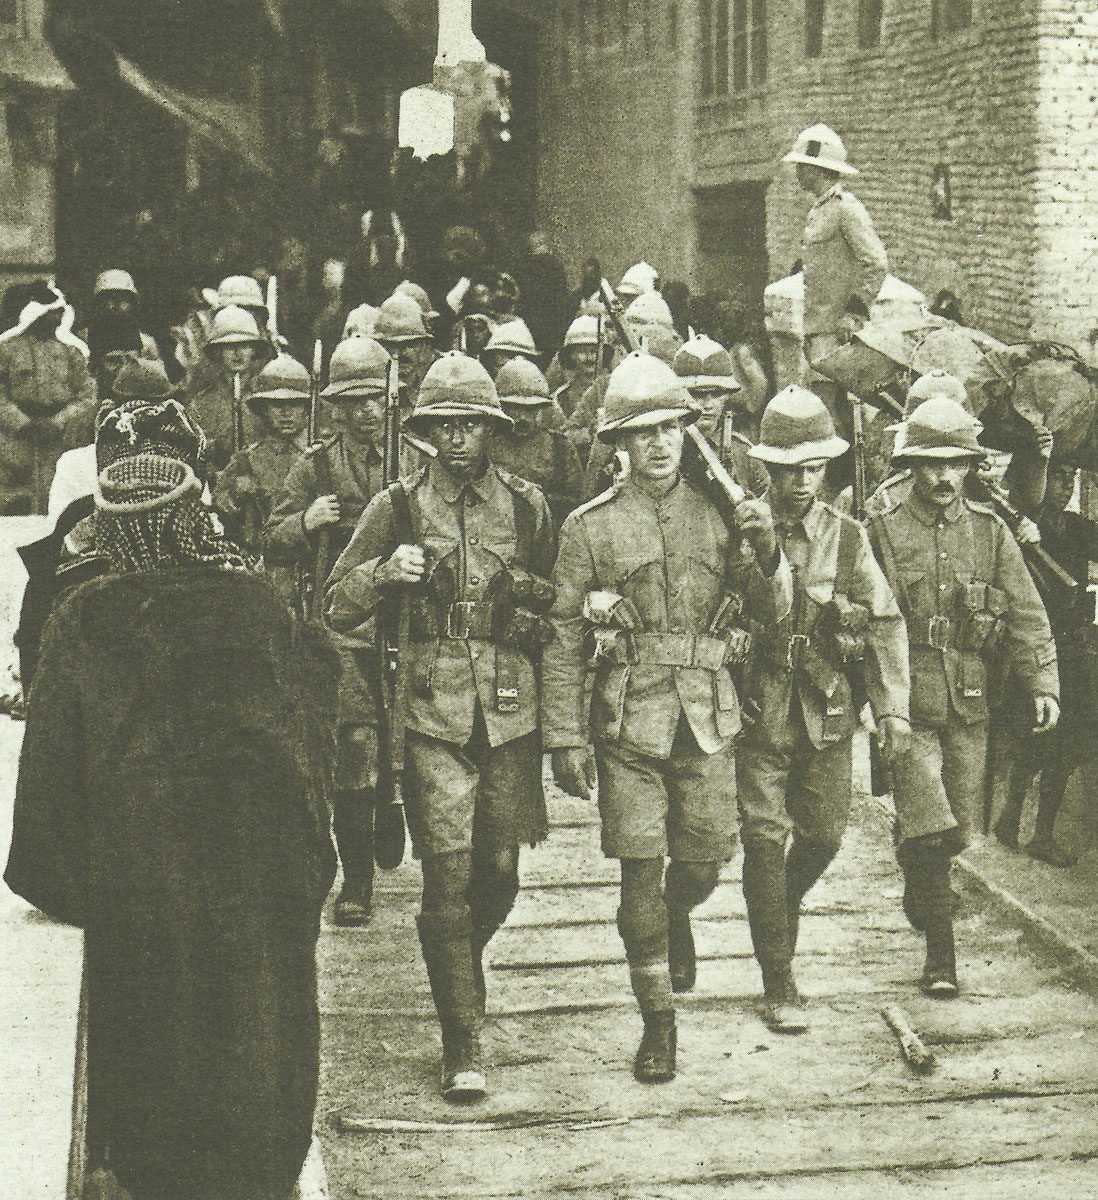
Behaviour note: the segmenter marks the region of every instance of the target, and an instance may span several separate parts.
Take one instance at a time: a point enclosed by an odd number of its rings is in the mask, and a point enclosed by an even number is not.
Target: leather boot
[[[833,859],[835,852],[831,847],[818,842],[809,841],[795,836],[786,857],[786,880],[787,924],[790,959],[794,959],[799,933],[799,919],[804,898],[819,879]]]
[[[486,986],[484,966],[484,953],[491,940],[503,925],[513,906],[519,890],[519,882],[517,870],[504,872],[494,871],[481,875],[475,871],[470,886],[469,895],[472,924],[471,946],[474,981],[483,1016],[486,1000]]]
[[[785,851],[783,846],[765,841],[751,841],[744,844],[743,887],[754,951],[763,977],[764,997],[763,1018],[773,1032],[801,1033],[807,1030],[808,1025],[799,994],[793,981],[789,949],[787,894],[785,874]]]
[[[676,1075],[677,1035],[675,1014],[673,1010],[643,1013],[644,1031],[634,1062],[634,1077],[641,1083],[658,1083],[671,1081]]]
[[[668,902],[668,950],[671,985],[673,993],[685,993],[691,991],[695,985],[697,973],[695,945],[691,926],[690,909]]]
[[[936,918],[927,923],[925,932],[926,958],[921,985],[924,993],[936,999],[951,999],[956,997],[959,991],[956,974],[954,934],[952,920]]]
[[[336,792],[333,801],[333,831],[343,874],[343,883],[335,904],[334,923],[343,927],[364,927],[370,921],[374,872],[373,839],[373,793],[367,790]]]
[[[482,1063],[479,1036],[482,1009],[473,974],[471,944],[472,926],[468,906],[456,911],[422,913],[416,918],[420,941],[442,1034],[443,1054],[441,1089],[444,1098],[454,1101],[482,1099],[488,1090]]]

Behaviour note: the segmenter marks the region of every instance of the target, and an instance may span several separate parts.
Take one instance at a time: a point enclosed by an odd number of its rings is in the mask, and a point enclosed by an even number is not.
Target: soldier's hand
[[[906,754],[910,744],[911,728],[907,720],[896,716],[889,716],[880,718],[878,725],[878,744],[883,760],[890,764],[897,762]]]
[[[751,545],[761,566],[768,569],[774,562],[778,553],[776,532],[771,509],[766,502],[755,498],[744,499],[736,508],[735,515],[738,529]]]
[[[1030,518],[1022,517],[1017,526],[1014,534],[1019,545],[1039,544],[1041,540],[1040,528]]]
[[[378,565],[375,574],[375,586],[405,586],[417,584],[423,578],[426,568],[426,558],[423,550],[420,546],[412,544],[401,544],[393,553],[388,560]]]
[[[339,500],[336,494],[317,497],[304,513],[303,522],[306,530],[311,532],[320,527],[326,525],[338,523],[341,517],[341,510]]]
[[[1037,695],[1035,699],[1036,724],[1032,732],[1036,734],[1050,731],[1056,727],[1060,714],[1059,702],[1054,697],[1047,695]]]
[[[596,783],[595,767],[593,757],[588,749],[573,749],[553,750],[551,757],[553,776],[557,784],[566,794],[587,800],[591,799]]]
[[[1036,429],[1036,444],[1039,455],[1046,460],[1050,458],[1053,449],[1054,441],[1054,436],[1051,430],[1044,426],[1041,426]]]

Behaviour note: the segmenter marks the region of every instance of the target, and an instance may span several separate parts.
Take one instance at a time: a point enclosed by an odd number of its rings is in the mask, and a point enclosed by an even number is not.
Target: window
[[[699,0],[698,8],[701,25],[699,43],[701,58],[701,86],[703,95],[710,97],[745,91],[751,87],[765,82],[767,73],[766,19],[765,0]]]
[[[859,45],[862,49],[875,47],[880,45],[883,4],[883,0],[859,0]]]
[[[945,36],[969,27],[972,22],[972,0],[932,0],[931,19],[931,33],[934,38]]]
[[[823,49],[824,21],[825,11],[825,0],[806,0],[805,7],[805,54],[807,58],[817,58],[821,56]]]

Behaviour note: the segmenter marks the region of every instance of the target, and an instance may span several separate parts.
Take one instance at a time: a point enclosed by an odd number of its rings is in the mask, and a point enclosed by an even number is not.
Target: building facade
[[[44,0],[0,0],[0,291],[13,282],[53,274],[55,267],[55,170],[58,109],[72,87],[71,81],[44,39]]]
[[[851,185],[870,210],[889,251],[894,272],[934,297],[951,292],[965,320],[1001,338],[1056,337],[1087,351],[1098,319],[1093,300],[1098,274],[1098,160],[1092,151],[1098,114],[1098,10],[1091,0],[637,0],[559,4],[545,34],[553,43],[543,56],[539,210],[569,259],[600,251],[613,271],[642,255],[699,290],[725,289],[755,303],[765,283],[789,273],[796,260],[808,201],[779,159],[802,127],[824,120],[841,134],[862,176]],[[642,21],[659,31],[649,53],[644,40],[613,33]]]

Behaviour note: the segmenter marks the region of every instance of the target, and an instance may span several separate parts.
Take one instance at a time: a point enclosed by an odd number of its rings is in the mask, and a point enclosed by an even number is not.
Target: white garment
[[[47,514],[50,521],[55,523],[63,511],[73,502],[84,497],[98,494],[98,476],[94,444],[89,444],[64,452],[58,459],[49,492]]]

